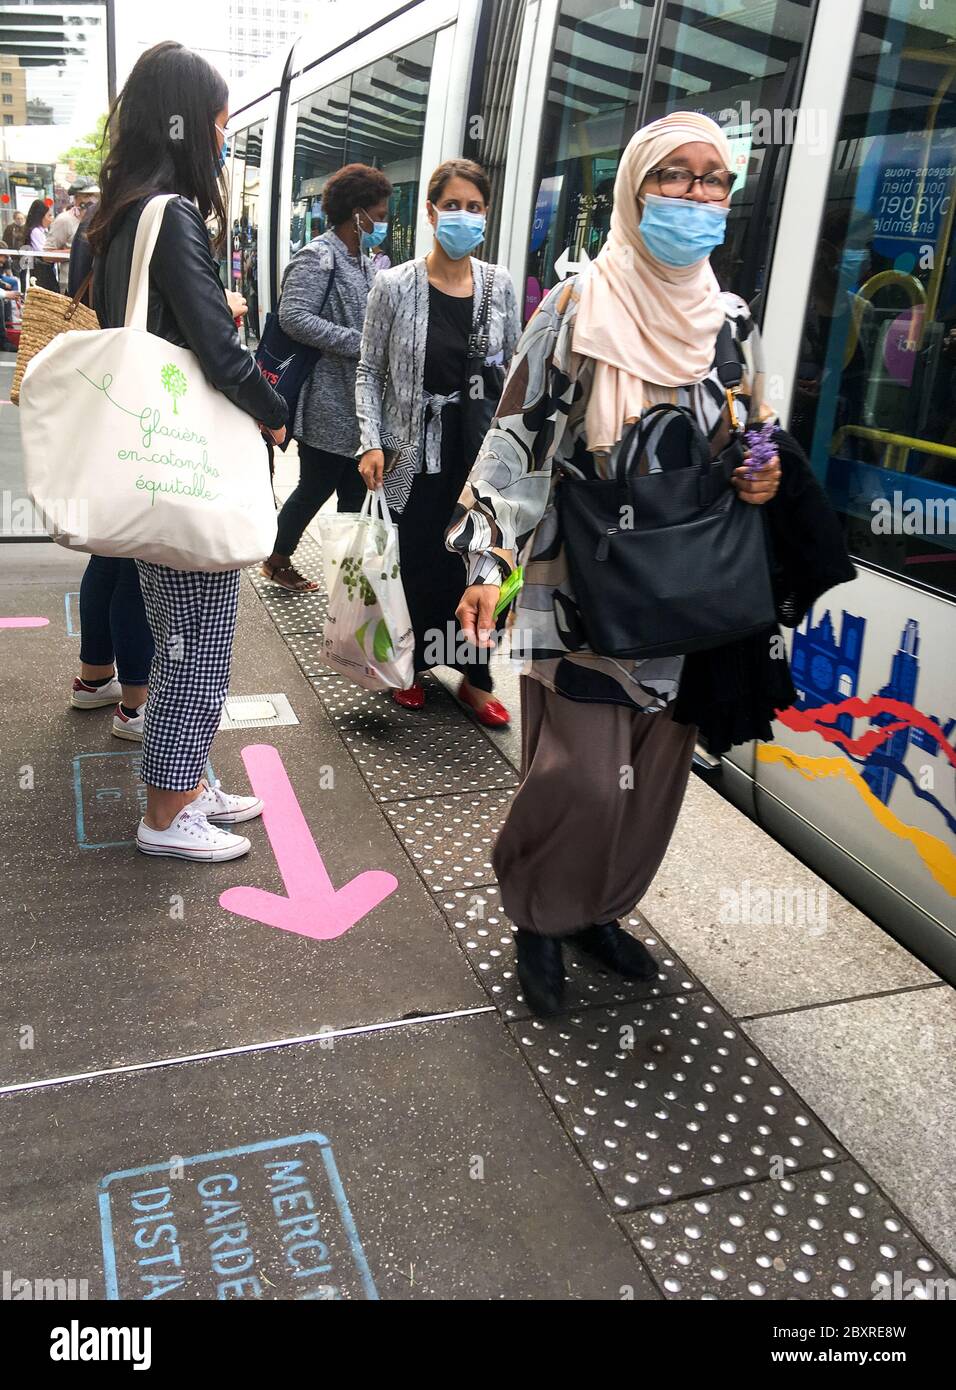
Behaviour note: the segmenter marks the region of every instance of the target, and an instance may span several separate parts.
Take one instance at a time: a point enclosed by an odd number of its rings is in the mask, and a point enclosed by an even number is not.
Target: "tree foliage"
[[[110,150],[107,131],[107,116],[105,112],[98,120],[95,131],[91,132],[63,153],[60,158],[61,162],[73,166],[77,176],[98,178],[102,164]]]

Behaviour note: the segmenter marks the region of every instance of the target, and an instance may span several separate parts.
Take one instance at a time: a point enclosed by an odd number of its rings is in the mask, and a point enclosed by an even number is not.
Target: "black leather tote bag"
[[[724,645],[773,626],[776,620],[762,508],[740,501],[729,480],[733,470],[743,462],[743,446],[736,435],[716,459],[711,457],[710,447],[691,410],[673,405],[659,405],[648,410],[622,438],[614,479],[587,481],[563,472],[555,486],[559,517],[573,589],[591,649],[598,654],[621,658],[642,658],[690,653]],[[686,466],[641,475],[638,470],[651,432],[674,416],[683,417],[686,433]]]

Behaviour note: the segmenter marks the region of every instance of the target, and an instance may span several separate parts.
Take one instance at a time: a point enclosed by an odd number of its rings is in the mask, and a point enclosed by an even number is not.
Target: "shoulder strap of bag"
[[[737,417],[733,402],[736,389],[740,385],[743,375],[743,369],[729,322],[726,317],[717,335],[714,363],[718,378],[723,388],[727,399],[728,421],[732,430],[737,430]]]
[[[94,271],[91,269],[76,292],[72,297],[68,308],[64,316],[67,321],[71,320],[74,316],[78,307],[82,304],[89,308],[93,308],[91,289]]]
[[[333,251],[332,256],[332,263],[330,268],[329,275],[318,313],[318,317],[322,318],[335,280],[335,256]]]
[[[496,270],[495,265],[486,265],[484,273],[483,291],[478,313],[468,343],[468,358],[473,359],[481,358],[483,361],[488,355],[489,344],[488,321]]]
[[[615,472],[618,483],[625,483],[639,464],[647,447],[650,434],[666,418],[683,417],[689,433],[690,447],[694,461],[702,472],[709,468],[710,458],[705,440],[692,410],[687,407],[667,402],[663,402],[645,409],[640,418],[625,429],[619,449]]]
[[[167,205],[177,194],[157,195],[149,200],[142,211],[136,230],[124,324],[128,328],[136,328],[146,332],[147,322],[149,279],[149,267]]]

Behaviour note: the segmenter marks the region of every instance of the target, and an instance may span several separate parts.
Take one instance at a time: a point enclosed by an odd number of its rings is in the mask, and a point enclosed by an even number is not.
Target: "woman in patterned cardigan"
[[[715,453],[730,436],[729,404],[713,365],[717,333],[728,322],[743,369],[734,424],[773,416],[762,404],[758,334],[743,300],[720,292],[707,256],[721,240],[733,179],[730,149],[719,125],[696,113],[675,113],[642,128],[626,148],[617,177],[609,241],[588,272],[548,293],[518,344],[495,421],[460,499],[446,543],[467,560],[470,582],[457,611],[463,632],[486,644],[501,581],[519,551],[526,571],[514,624],[527,665],[521,683],[524,778],[499,835],[493,857],[504,910],[516,926],[519,982],[530,1008],[544,1016],[560,1010],[564,991],[563,942],[568,941],[619,974],[652,980],[658,968],[644,946],[617,924],[649,887],[670,841],[689,775],[697,729],[672,718],[684,657],[616,660],[590,651],[571,586],[554,500],[554,484],[562,471],[584,478],[612,477],[624,430],[650,406],[665,401],[690,408]],[[651,435],[645,461],[650,472],[687,463],[686,433],[674,419]],[[780,485],[777,457],[752,479],[740,467],[732,479],[744,502],[765,504]]]
[[[488,653],[465,644],[454,620],[462,582],[462,562],[444,548],[444,532],[474,458],[464,456],[460,398],[467,384],[468,338],[477,322],[485,289],[491,275],[486,363],[508,363],[521,332],[515,294],[509,271],[468,256],[483,239],[490,186],[483,168],[469,160],[451,160],[438,167],[429,181],[427,211],[437,239],[428,256],[378,273],[369,296],[356,383],[356,405],[361,437],[361,472],[370,490],[383,485],[387,502],[398,519],[402,579],[414,631],[416,674],[440,664],[463,672],[458,698],[485,724],[493,728],[510,722],[505,706],[493,699]],[[392,698],[406,709],[420,709],[425,702],[424,686],[417,680],[409,690],[392,692]]]

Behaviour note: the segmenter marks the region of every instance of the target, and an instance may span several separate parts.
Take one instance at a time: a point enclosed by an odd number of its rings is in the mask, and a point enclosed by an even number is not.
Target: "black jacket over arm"
[[[756,739],[773,739],[771,723],[776,711],[789,707],[796,698],[779,628],[775,625],[763,633],[711,650],[686,656],[672,716],[680,723],[698,725],[701,740],[715,757],[732,747]],[[855,578],[856,571],[849,558],[838,518],[797,441],[784,431],[777,431],[775,439],[783,473],[778,494],[761,508],[766,520],[776,612],[779,623],[796,628],[816,600],[830,588]]]
[[[275,430],[287,422],[287,406],[261,375],[252,355],[241,344],[210,249],[208,230],[196,206],[181,196],[168,202],[150,265],[147,325],[149,332],[194,352],[208,381],[247,414]],[[130,208],[104,254],[96,260],[93,285],[94,310],[103,328],[121,327],[124,322],[136,228],[146,199]]]

